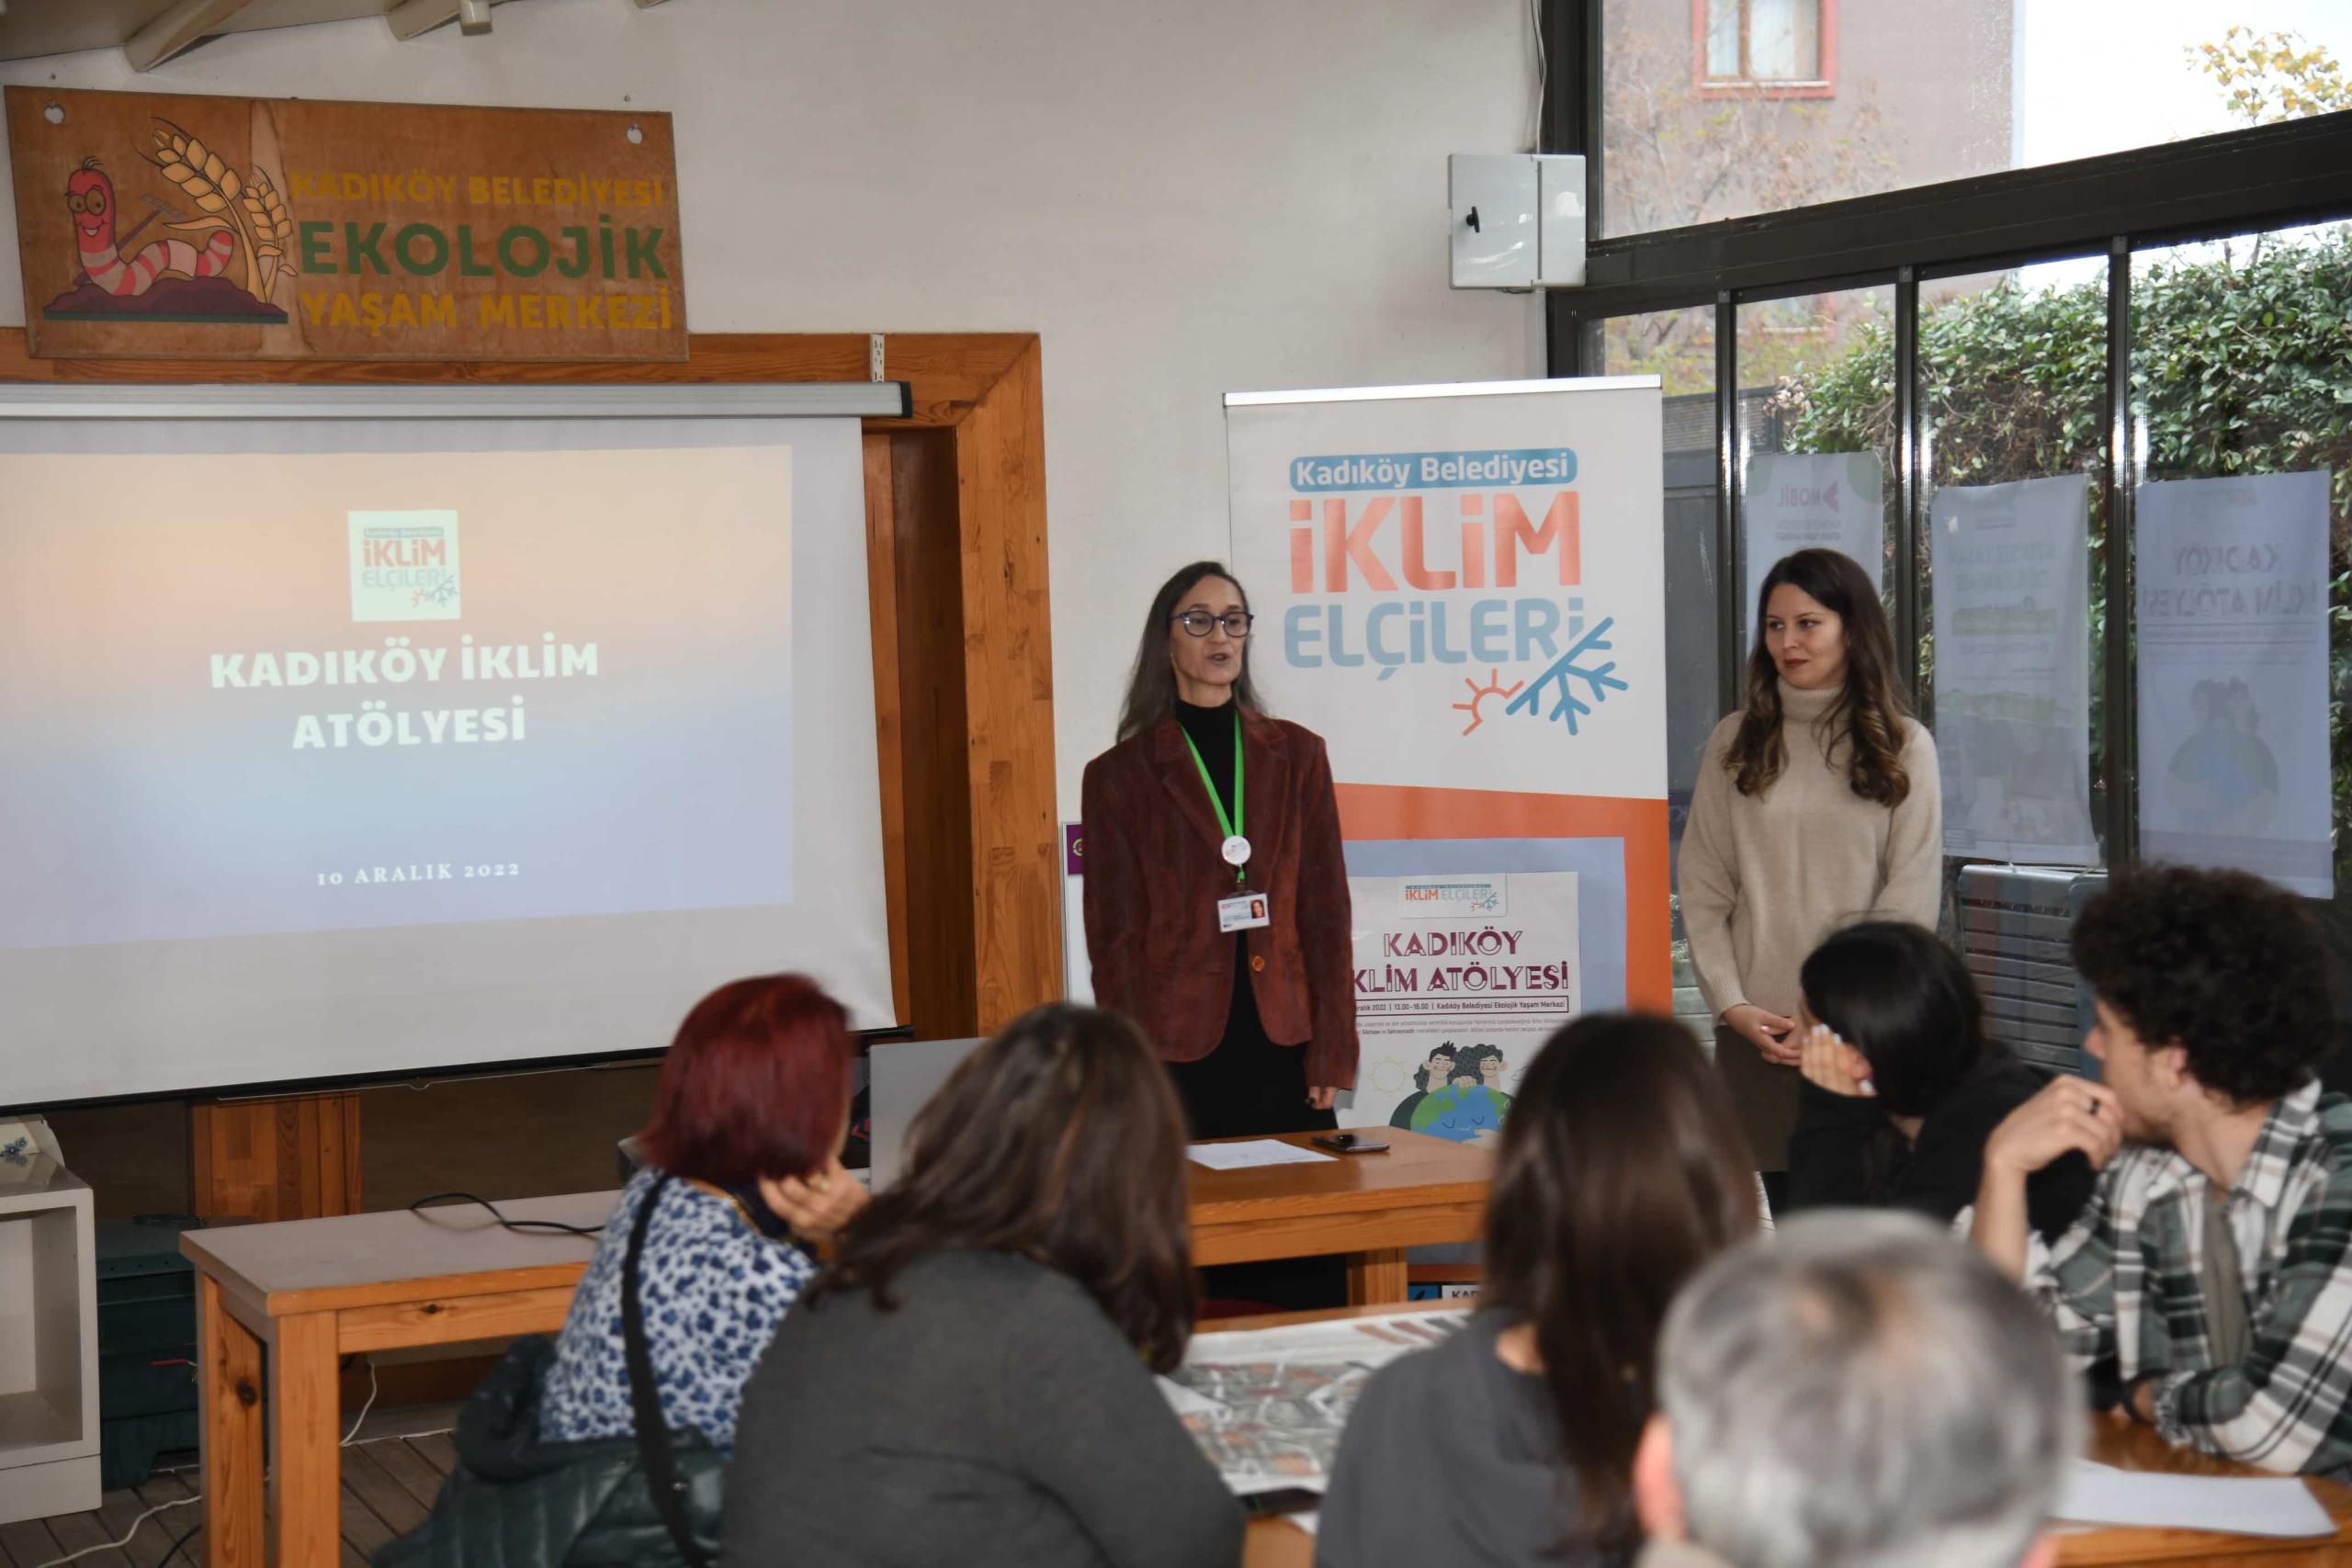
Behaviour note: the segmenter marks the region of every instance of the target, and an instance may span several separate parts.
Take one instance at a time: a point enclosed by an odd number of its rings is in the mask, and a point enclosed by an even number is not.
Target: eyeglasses
[[[1222,626],[1229,638],[1238,640],[1248,637],[1255,617],[1250,613],[1235,611],[1220,617],[1201,610],[1190,610],[1176,614],[1172,618],[1193,637],[1206,637],[1216,626]]]

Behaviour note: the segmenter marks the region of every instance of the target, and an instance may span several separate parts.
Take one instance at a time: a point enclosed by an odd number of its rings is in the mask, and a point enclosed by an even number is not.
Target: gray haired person
[[[1924,1563],[1942,1568],[2047,1568],[2056,1550],[2043,1528],[2061,1480],[2082,1444],[2081,1396],[2053,1333],[2031,1303],[1982,1257],[1921,1217],[1884,1211],[1828,1210],[1807,1214],[1714,1260],[1682,1290],[1666,1321],[1659,1349],[1658,1404],[1634,1460],[1634,1498],[1648,1537],[1642,1568],[1883,1568]]]

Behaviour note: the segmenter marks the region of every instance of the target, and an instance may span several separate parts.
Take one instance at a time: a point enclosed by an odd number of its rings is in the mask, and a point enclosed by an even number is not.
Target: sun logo
[[[1456,710],[1471,715],[1470,722],[1462,733],[1467,737],[1485,722],[1480,709],[1484,699],[1492,696],[1508,699],[1516,695],[1525,683],[1522,680],[1506,688],[1499,683],[1499,669],[1490,669],[1489,683],[1484,686],[1465,676],[1464,680],[1471,694],[1470,701],[1450,705]]]

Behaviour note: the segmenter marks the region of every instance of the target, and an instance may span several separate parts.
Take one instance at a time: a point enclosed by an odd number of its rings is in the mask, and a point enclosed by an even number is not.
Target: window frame
[[[1701,99],[1752,99],[1822,100],[1835,96],[1837,78],[1838,0],[1797,0],[1816,6],[1816,75],[1810,78],[1758,78],[1747,73],[1736,77],[1712,76],[1707,68],[1708,10],[1713,0],[1691,0],[1692,35],[1691,73],[1693,89]],[[1730,0],[1739,10],[1739,48],[1744,63],[1750,52],[1752,0]]]

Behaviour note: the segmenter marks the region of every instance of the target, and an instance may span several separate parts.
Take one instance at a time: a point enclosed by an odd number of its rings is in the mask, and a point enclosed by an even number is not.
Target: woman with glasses
[[[1118,744],[1089,763],[1083,779],[1084,912],[1096,1001],[1138,1021],[1172,1074],[1194,1139],[1333,1128],[1333,1097],[1354,1085],[1358,1053],[1352,979],[1351,909],[1333,784],[1324,745],[1313,732],[1264,715],[1248,669],[1251,618],[1244,591],[1219,562],[1187,565],[1161,586],[1149,609],[1121,717]]]

